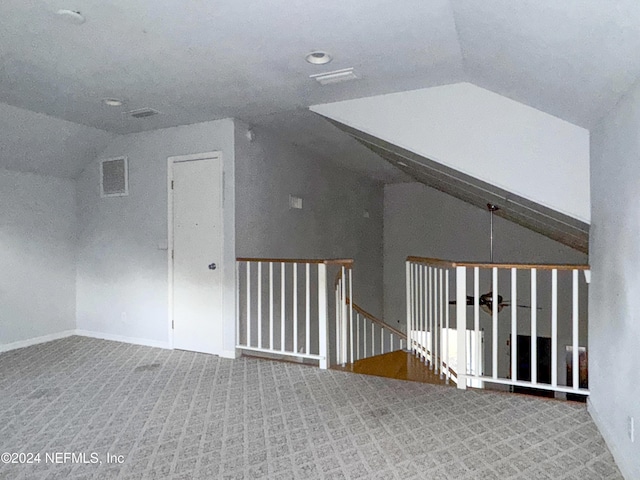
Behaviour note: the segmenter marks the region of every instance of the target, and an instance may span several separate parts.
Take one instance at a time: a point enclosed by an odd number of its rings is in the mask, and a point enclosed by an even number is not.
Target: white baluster
[[[297,289],[298,285],[297,276],[297,263],[293,263],[292,291],[293,307],[293,352],[296,353],[298,352],[298,296]]]
[[[518,311],[517,302],[517,269],[512,267],[511,272],[511,346],[511,377],[513,381],[517,381],[517,309]]]
[[[349,331],[350,353],[350,360],[353,364],[354,360],[354,339],[353,316],[353,304],[354,300],[352,280],[353,270],[351,267],[348,271],[349,285]]]
[[[574,390],[579,390],[579,299],[578,280],[579,282],[578,270],[573,269],[573,279],[572,299],[572,348],[572,385]]]
[[[450,307],[448,303],[450,294],[449,287],[449,272],[448,268],[445,272],[445,298],[447,302],[445,313],[446,317],[445,318],[446,326],[445,333],[444,352],[444,356],[446,363],[446,371],[445,369],[447,384],[450,379],[450,369],[449,346],[449,339],[450,317]],[[465,303],[466,306],[466,300]]]
[[[433,318],[434,288],[433,273],[434,267],[428,267],[427,288],[426,292],[427,296],[427,313],[429,337],[429,366],[432,371],[434,368],[434,339]]]
[[[557,331],[558,309],[558,299],[557,295],[558,277],[558,273],[557,269],[552,269],[552,289],[551,322],[551,381],[552,387],[557,387],[557,371],[558,351],[557,353],[558,346]]]
[[[418,278],[418,293],[420,300],[418,310],[420,330],[420,341],[425,344],[420,345],[420,353],[422,356],[422,360],[426,360],[426,341],[422,337],[426,329],[425,327],[424,314],[424,274],[426,267],[423,265],[418,265],[419,270],[420,274]]]
[[[358,360],[361,358],[360,353],[360,314],[356,312],[356,360]]]
[[[257,297],[258,301],[257,312],[257,328],[258,344],[258,348],[262,348],[262,262],[258,262],[257,275]]]
[[[327,269],[326,264],[323,263],[318,265],[318,304],[319,326],[319,333],[318,337],[319,341],[319,354],[321,357],[319,363],[319,367],[322,369],[327,369],[329,365],[328,336],[328,318],[327,305],[328,301],[327,286]]]
[[[271,350],[275,350],[274,343],[274,300],[273,289],[274,291],[273,282],[273,262],[269,262],[269,329],[270,327],[269,336],[269,347]]]
[[[247,287],[247,341],[246,346],[252,346],[251,341],[251,288],[250,283],[251,285],[250,278],[250,262],[247,262],[246,265]]]
[[[310,322],[311,314],[310,309],[311,305],[310,286],[310,264],[306,262],[305,275],[305,288],[306,292],[305,299],[305,314],[306,318],[305,327],[306,340],[305,347],[305,353],[307,354],[311,353],[310,340]]]
[[[281,339],[280,350],[284,352],[286,343],[286,328],[285,324],[286,308],[286,269],[285,264],[283,261],[281,264],[281,291],[280,289],[281,297]]]
[[[363,316],[363,358],[367,358],[367,321]]]
[[[343,265],[342,270],[341,301],[342,301],[342,312],[340,316],[340,357],[343,368],[347,362],[347,279],[346,270]]]
[[[240,288],[240,262],[236,262],[236,310],[235,308],[236,314],[236,337],[235,341],[237,345],[241,345],[240,330],[240,323],[241,319],[240,304],[239,292]]]
[[[339,356],[342,355],[342,350],[340,347],[340,325],[342,313],[342,298],[339,296],[342,291],[342,277],[338,278],[338,283],[336,287],[336,362],[338,365],[342,365],[342,360]]]
[[[457,340],[457,388],[465,390],[467,386],[466,375],[466,267],[456,267],[456,318]]]
[[[433,332],[432,332],[434,352],[433,356],[434,360],[432,367],[436,375],[438,374],[439,362],[439,347],[438,343],[439,339],[438,330],[439,298],[441,294],[439,289],[438,278],[438,268],[434,268],[433,273]]]
[[[480,362],[480,347],[479,343],[480,335],[480,316],[479,299],[480,295],[479,284],[479,267],[474,267],[474,331],[475,341],[470,343],[474,347],[472,359],[472,363],[474,364],[475,374],[477,378],[480,374],[479,370]]]
[[[537,384],[537,270],[533,267],[531,270],[531,384]]]
[[[411,336],[412,323],[411,314],[412,295],[411,294],[412,287],[411,283],[411,262],[407,261],[404,265],[405,265],[405,284],[407,299],[407,309],[406,311],[407,319],[406,323],[407,327],[407,340],[410,340]]]
[[[498,269],[494,266],[492,269],[492,286],[493,284],[492,306],[492,375],[494,379],[498,379],[498,312],[499,308],[498,293]]]
[[[375,325],[373,322],[371,325],[371,331],[372,335],[371,340],[371,356],[375,356]]]
[[[439,269],[439,307],[440,305],[439,319],[437,331],[438,333],[438,344],[437,342],[439,356],[440,360],[439,359],[440,376],[442,379],[444,372],[444,358],[442,346],[442,327],[444,319],[444,308],[445,302],[448,306],[448,299],[444,297],[443,278],[444,273],[443,269]]]

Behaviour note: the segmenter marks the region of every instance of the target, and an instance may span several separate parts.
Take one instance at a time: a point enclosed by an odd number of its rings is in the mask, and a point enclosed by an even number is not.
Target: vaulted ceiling
[[[536,0],[405,0],[401,2],[374,0],[276,0],[253,2],[246,0],[81,0],[3,0],[0,4],[0,102],[94,128],[120,134],[228,117],[281,129],[311,121],[312,115],[303,112],[308,105],[467,81],[589,129],[640,76],[640,3],[635,0]],[[353,66],[360,80],[322,87],[308,75]],[[315,49],[328,50],[335,59],[325,67],[306,63],[303,56]],[[78,10],[87,19],[83,25],[70,25],[55,13],[60,9]],[[142,107],[152,107],[162,114],[145,119],[130,118],[125,112]],[[110,96],[124,100],[123,107],[107,107],[100,101]],[[298,111],[296,122],[279,121],[292,109]],[[338,132],[326,126],[325,141]],[[312,135],[306,135],[306,147],[314,149]],[[6,133],[0,137],[2,144],[14,141]],[[0,167],[8,163],[0,149]],[[308,132],[317,129],[309,122]],[[87,139],[96,133],[86,130]]]

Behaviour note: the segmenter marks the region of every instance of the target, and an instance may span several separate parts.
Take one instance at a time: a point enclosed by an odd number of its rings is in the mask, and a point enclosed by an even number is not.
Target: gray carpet
[[[76,337],[0,354],[0,452],[41,452],[40,464],[0,464],[0,479],[258,479],[520,479],[617,479],[622,478],[584,405],[490,392],[460,391],[456,389],[318,369],[314,367],[254,359],[227,360],[208,355],[165,350]],[[105,454],[122,455],[123,463],[107,463]],[[83,452],[86,458],[69,456]]]

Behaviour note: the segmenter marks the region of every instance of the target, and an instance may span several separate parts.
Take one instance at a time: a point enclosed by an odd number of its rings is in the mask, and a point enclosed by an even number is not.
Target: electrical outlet
[[[627,420],[627,422],[628,436],[632,443],[634,443],[635,439],[635,434],[634,417],[630,416],[629,416]]]
[[[126,312],[122,311],[124,312],[121,312],[121,321],[122,323],[126,323],[127,321],[127,316]]]

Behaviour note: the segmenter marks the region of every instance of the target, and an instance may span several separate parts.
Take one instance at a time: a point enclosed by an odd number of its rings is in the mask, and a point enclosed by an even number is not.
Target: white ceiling
[[[635,0],[536,0],[404,0],[400,2],[376,0],[275,0],[256,2],[241,0],[5,0],[0,3],[0,102],[81,124],[120,134],[228,117],[278,128],[283,136],[301,132],[307,147],[317,149],[313,114],[298,113],[297,121],[282,120],[285,111],[299,111],[309,105],[458,82],[465,80],[588,128],[614,104],[640,74],[640,4]],[[362,79],[349,83],[322,87],[307,77],[311,74],[353,66]],[[334,61],[325,67],[306,64],[303,56],[313,49],[326,49],[334,55]],[[81,26],[68,25],[54,14],[60,8],[79,10],[88,20]],[[153,107],[163,114],[143,120],[126,117],[123,112],[142,107]],[[105,97],[123,98],[126,102],[123,108],[108,108],[100,102]],[[340,134],[331,129],[321,143],[338,140]],[[342,155],[353,153],[347,144]]]

